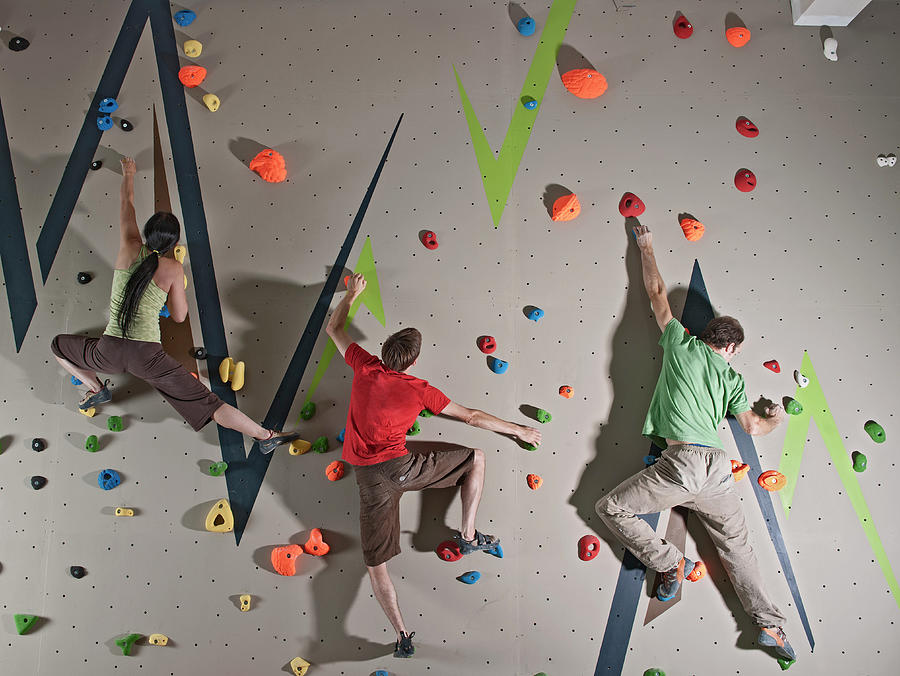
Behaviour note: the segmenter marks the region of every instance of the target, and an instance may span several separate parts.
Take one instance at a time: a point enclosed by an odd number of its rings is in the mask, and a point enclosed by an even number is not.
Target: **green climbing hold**
[[[123,419],[119,416],[110,416],[107,422],[108,430],[111,431],[118,432],[123,430]]]
[[[862,472],[866,470],[867,466],[867,456],[857,450],[852,453],[852,457],[853,469],[857,472]]]
[[[538,422],[542,423],[546,423],[552,421],[552,415],[547,411],[543,409],[538,409],[536,413],[536,418]]]
[[[666,676],[664,671],[660,669],[656,668],[651,668],[643,671],[643,676]]]
[[[97,435],[91,435],[86,438],[85,445],[85,449],[90,452],[97,452],[99,449],[99,441]]]
[[[523,442],[522,445],[524,449],[531,451],[535,451],[537,450],[537,446],[533,444]]]
[[[420,413],[419,416],[425,418],[429,418],[435,416],[432,412],[427,409],[423,409]]]
[[[316,412],[316,405],[314,402],[310,401],[303,406],[301,410],[300,415],[303,420],[307,421],[313,418]]]
[[[794,664],[796,660],[782,658],[781,656],[777,658],[778,663],[782,670],[786,670],[790,668],[790,666]]]
[[[143,637],[142,634],[137,633],[133,633],[115,640],[116,645],[122,650],[122,654],[126,656],[130,655],[132,647],[135,642]]]
[[[18,634],[22,635],[28,632],[34,625],[37,619],[37,615],[21,614],[14,614],[14,620]]]
[[[313,442],[311,446],[311,450],[317,453],[326,453],[328,450],[328,438],[325,436],[320,436]]]
[[[787,397],[786,396],[785,407],[785,411],[790,415],[798,415],[802,413],[803,409],[802,405],[797,400]]]
[[[886,438],[885,432],[882,426],[873,420],[870,420],[865,423],[864,428],[875,443],[883,443]]]
[[[420,434],[421,430],[418,420],[416,420],[411,428],[406,432],[407,436],[414,436]]]
[[[215,476],[219,476],[223,475],[228,468],[228,463],[223,461],[213,463],[209,468],[210,475]]]

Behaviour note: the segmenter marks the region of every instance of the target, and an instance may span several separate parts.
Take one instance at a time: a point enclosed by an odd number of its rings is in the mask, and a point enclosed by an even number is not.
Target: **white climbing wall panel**
[[[552,3],[354,1],[269,3],[228,0],[191,6],[199,18],[175,36],[203,42],[204,90],[217,93],[223,105],[214,115],[192,94],[187,101],[230,353],[247,362],[247,385],[237,396],[242,411],[262,419],[400,113],[404,119],[348,262],[354,266],[366,236],[372,239],[388,329],[363,309],[354,321],[353,334],[374,353],[390,330],[416,325],[425,337],[416,373],[458,401],[525,424],[530,406],[551,411],[540,450],[532,454],[501,437],[431,417],[415,441],[465,443],[486,450],[488,471],[479,527],[503,538],[505,559],[478,555],[454,564],[441,563],[431,550],[458,526],[459,499],[446,491],[404,497],[402,554],[389,564],[418,651],[412,661],[393,660],[391,629],[372,595],[359,549],[357,494],[352,472],[336,484],[325,480],[324,468],[341,453],[334,437],[343,426],[351,383],[349,369],[335,359],[314,396],[320,412],[301,427],[306,438],[332,438],[328,454],[274,455],[242,541],[202,530],[206,511],[227,489],[205,469],[221,455],[213,426],[196,435],[155,392],[136,380],[115,375],[114,402],[93,420],[76,413],[77,393],[53,361],[48,344],[57,332],[102,332],[117,238],[118,156],[136,156],[138,221],[152,213],[152,105],[160,112],[164,154],[171,157],[150,30],[145,30],[118,100],[135,131],[108,130],[101,139],[102,170],[89,172],[49,279],[41,285],[34,245],[130,2],[42,3],[9,0],[1,13],[0,92],[40,305],[19,354],[4,312],[0,318],[3,424],[0,436],[0,674],[279,674],[297,654],[312,662],[311,675],[365,675],[381,668],[396,676],[470,674],[577,676],[594,674],[623,554],[592,511],[598,497],[641,467],[649,444],[638,434],[659,368],[658,332],[650,316],[634,247],[616,207],[622,192],[633,191],[648,204],[641,221],[653,228],[660,267],[678,315],[697,258],[714,307],[743,321],[748,340],[735,365],[745,376],[750,397],[794,395],[791,373],[808,351],[846,448],[867,453],[869,469],[857,477],[889,562],[900,569],[900,527],[896,518],[896,375],[900,370],[898,294],[898,167],[877,167],[876,155],[898,153],[900,2],[873,0],[848,28],[837,29],[839,61],[825,60],[819,28],[794,28],[787,2],[642,1],[619,11],[607,0],[578,2],[563,42],[606,76],[610,89],[596,101],[579,100],[565,91],[554,68],[498,229],[494,228],[453,71],[455,66],[495,152],[502,143]],[[776,509],[817,645],[812,655],[749,482],[739,487],[759,560],[799,655],[791,674],[892,674],[900,657],[896,625],[900,612],[816,426],[811,425],[789,519],[776,499]],[[671,675],[777,674],[776,660],[753,646],[754,633],[704,535],[692,523],[686,552],[704,557],[712,574],[652,624],[643,627],[650,589],[641,595],[622,674],[657,666]],[[267,558],[273,545],[304,542],[312,527],[322,527],[334,551],[323,559],[304,556],[293,579],[275,575]],[[270,186],[248,171],[245,161],[265,146],[285,155],[290,179]],[[555,185],[578,193],[582,214],[570,223],[552,224],[542,199]],[[492,374],[474,341],[483,333],[495,336],[509,372]],[[785,441],[783,428],[755,443],[764,469],[777,468]],[[113,639],[130,632],[167,634],[166,648],[139,642],[129,658],[121,655]],[[749,45],[735,50],[723,37],[729,11],[753,32]],[[296,420],[326,340],[320,337],[288,421]],[[603,541],[596,561],[577,560],[576,540],[594,531]],[[689,244],[677,225],[683,211],[707,225],[703,240]],[[760,184],[752,194],[735,191],[732,177],[742,166],[754,170]],[[123,484],[107,494],[96,487],[96,473],[107,466],[123,473]],[[17,636],[12,614],[25,612],[45,618],[31,634]],[[695,34],[680,41],[671,30],[676,7],[691,20]],[[536,19],[539,34],[522,38],[511,19],[524,11]],[[885,426],[889,442],[876,446],[862,429],[870,417]],[[761,128],[756,140],[737,135],[734,120],[744,114]],[[420,230],[435,230],[441,247],[429,252],[417,239]],[[4,43],[15,34],[32,41],[29,50],[13,53]],[[124,415],[124,432],[106,432],[106,415]],[[474,568],[483,578],[470,588],[454,578]],[[534,493],[524,483],[529,471],[542,475],[545,485]],[[546,310],[538,324],[523,317],[526,304]],[[83,450],[88,434],[101,436],[98,454]],[[113,517],[116,505],[136,508],[134,518]],[[200,332],[191,285],[192,329],[198,345]],[[243,593],[254,595],[250,613],[237,609]],[[173,167],[168,165],[170,190],[180,216]],[[40,492],[29,487],[32,474],[49,479]],[[96,275],[88,286],[74,282],[81,269]],[[48,440],[45,452],[31,451],[32,436]],[[562,383],[576,388],[571,401],[556,394]],[[777,376],[761,365],[774,357],[783,367]],[[723,425],[725,448],[737,458],[734,440]],[[88,569],[81,581],[67,574],[71,564]]]

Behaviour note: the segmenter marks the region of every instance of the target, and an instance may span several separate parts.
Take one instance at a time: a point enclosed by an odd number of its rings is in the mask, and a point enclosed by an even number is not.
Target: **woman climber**
[[[259,441],[261,453],[270,453],[279,445],[298,439],[298,434],[266,430],[237,409],[222,401],[161,347],[159,314],[166,302],[174,322],[184,322],[188,312],[182,263],[164,255],[175,247],[180,237],[180,223],[172,213],[156,212],[145,224],[142,236],[137,224],[133,201],[136,166],[133,158],[122,158],[123,179],[121,188],[120,241],[113,276],[108,325],[100,338],[61,334],[52,339],[51,349],[60,365],[89,388],[78,407],[83,411],[110,401],[109,380],[101,382],[96,373],[129,373],[144,380],[160,392],[197,432],[212,420],[224,427],[236,430]]]

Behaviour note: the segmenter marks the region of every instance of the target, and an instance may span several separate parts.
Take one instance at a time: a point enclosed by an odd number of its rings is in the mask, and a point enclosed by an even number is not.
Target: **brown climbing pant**
[[[625,480],[596,503],[597,513],[614,534],[649,570],[666,571],[676,567],[683,556],[676,546],[659,537],[653,528],[635,515],[655,513],[681,505],[693,510],[707,530],[745,610],[759,626],[783,626],[785,618],[768,597],[763,587],[759,566],[751,545],[739,498],[735,490],[730,461],[723,450],[697,445],[670,445],[655,464]]]

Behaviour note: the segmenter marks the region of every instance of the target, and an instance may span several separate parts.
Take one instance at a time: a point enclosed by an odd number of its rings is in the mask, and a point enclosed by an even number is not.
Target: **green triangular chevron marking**
[[[787,485],[780,493],[785,514],[789,515],[811,420],[815,422],[816,426],[830,454],[839,476],[896,602],[900,608],[900,589],[866,503],[850,458],[830,409],[808,353],[804,353],[800,372],[809,379],[809,385],[804,388],[797,387],[795,397],[803,406],[803,413],[789,418],[779,471],[787,477]]]
[[[519,99],[515,104],[512,118],[499,154],[495,157],[455,67],[453,68],[477,161],[481,172],[484,186],[494,225],[498,226],[534,124],[543,97],[556,64],[556,55],[564,37],[577,0],[555,0],[551,7]],[[539,105],[533,110],[528,110],[521,103],[521,98],[527,96],[535,99]]]
[[[361,305],[365,305],[382,326],[386,326],[386,319],[373,251],[370,237],[367,237],[354,270],[355,273],[363,274],[367,282],[366,289],[357,299],[350,308],[345,326],[349,327],[351,321]],[[333,357],[337,351],[336,345],[330,339],[323,352],[306,397],[305,402],[310,402]]]

